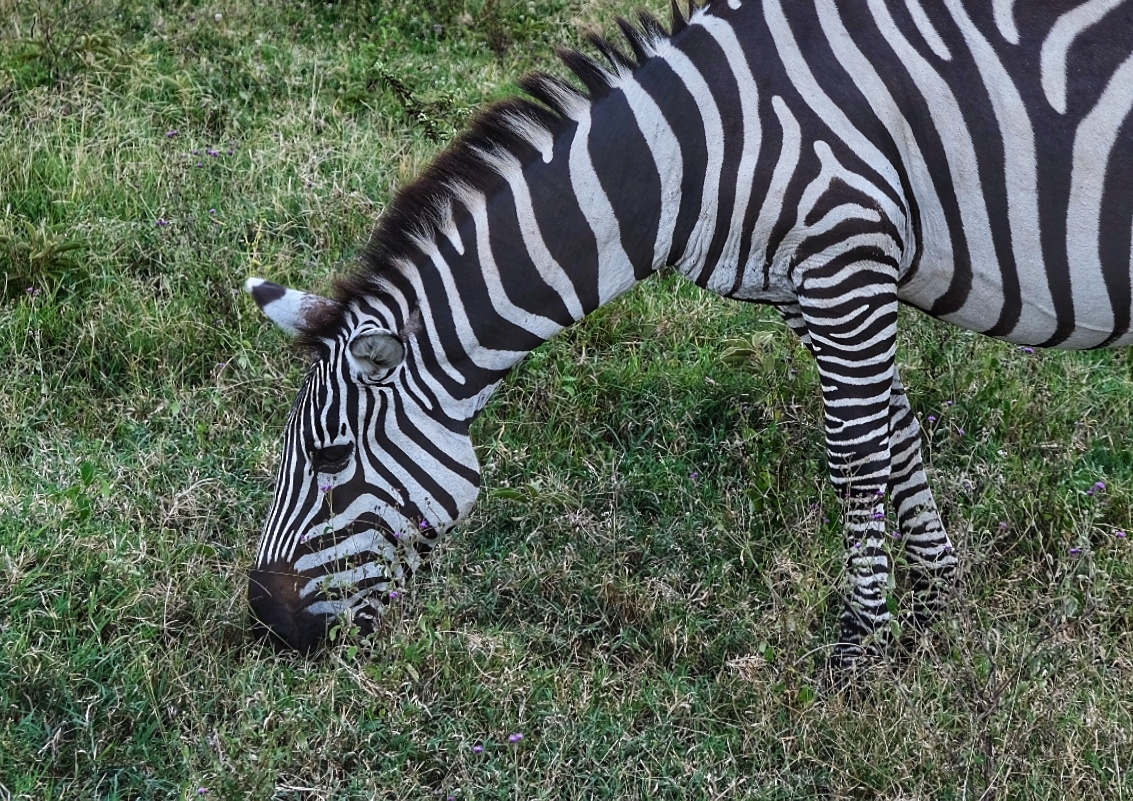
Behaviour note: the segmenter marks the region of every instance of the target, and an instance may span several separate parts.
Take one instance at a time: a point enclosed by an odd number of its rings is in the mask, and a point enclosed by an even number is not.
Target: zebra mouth
[[[372,633],[393,588],[387,565],[371,561],[343,571],[313,576],[286,564],[254,569],[249,576],[248,600],[250,611],[250,629],[253,637],[266,641],[280,650],[295,650],[304,655],[314,655],[323,649],[332,630],[337,626],[364,634]]]

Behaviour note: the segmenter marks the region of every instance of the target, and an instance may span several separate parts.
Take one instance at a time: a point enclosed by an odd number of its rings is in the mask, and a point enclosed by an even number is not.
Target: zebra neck
[[[500,177],[488,191],[451,180],[452,199],[433,235],[417,243],[420,250],[414,287],[428,338],[445,373],[464,384],[468,397],[497,382],[523,357],[558,333],[650,276],[669,259],[671,236],[659,236],[660,194],[627,186],[630,176],[655,172],[648,149],[610,146],[605,128],[619,122],[589,106],[578,110],[573,123],[553,137],[531,132],[531,141],[540,145],[525,157],[503,148],[479,153],[486,167]]]

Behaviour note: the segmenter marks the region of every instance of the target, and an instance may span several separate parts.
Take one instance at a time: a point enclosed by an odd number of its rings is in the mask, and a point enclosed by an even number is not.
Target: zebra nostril
[[[254,570],[250,573],[248,596],[250,611],[250,629],[254,638],[266,640],[278,650],[295,650],[305,656],[314,655],[321,650],[327,639],[329,618],[323,615],[315,615],[308,613],[297,592],[298,576],[289,572],[273,570]]]

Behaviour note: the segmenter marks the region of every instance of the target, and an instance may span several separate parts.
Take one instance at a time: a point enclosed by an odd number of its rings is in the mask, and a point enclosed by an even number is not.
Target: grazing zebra
[[[521,81],[530,97],[493,106],[395,200],[380,221],[354,275],[339,282],[334,301],[250,278],[246,286],[264,313],[308,348],[314,360],[287,423],[275,492],[250,579],[250,602],[259,630],[305,653],[316,649],[343,614],[367,630],[399,584],[420,568],[441,536],[467,515],[478,493],[479,474],[468,426],[509,371],[535,347],[665,266],[722,296],[774,305],[818,361],[831,480],[842,497],[849,588],[831,661],[842,666],[882,646],[891,625],[885,595],[891,565],[884,546],[886,497],[895,509],[911,574],[913,612],[921,619],[939,611],[959,564],[923,473],[920,432],[894,362],[898,302],[999,339],[1038,347],[1089,348],[1130,343],[1133,221],[1133,1],[1017,3],[1012,0],[815,0],[716,0],[683,16],[675,7],[671,32],[645,13],[637,26],[618,20],[632,53],[592,36],[607,65],[570,50],[560,56],[586,90],[541,73]]]

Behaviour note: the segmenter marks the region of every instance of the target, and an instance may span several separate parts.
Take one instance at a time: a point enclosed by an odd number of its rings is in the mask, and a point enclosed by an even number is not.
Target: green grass
[[[832,640],[841,548],[835,499],[825,480],[815,368],[767,311],[717,299],[670,275],[652,281],[532,354],[476,425],[487,490],[480,506],[370,642],[339,645],[321,662],[277,656],[245,638],[245,576],[268,501],[281,426],[304,367],[237,289],[249,273],[318,290],[349,265],[381,208],[482,103],[510,94],[523,71],[552,65],[551,49],[636,7],[633,0],[205,4],[36,1],[10,9],[0,30],[0,360],[0,799],[275,798],[689,798],[1084,799],[1132,797],[1133,544],[1115,534],[1133,529],[1133,360],[1129,351],[1032,355],[908,314],[901,345],[905,383],[928,428],[928,468],[966,568],[955,612],[912,657],[874,668],[861,692],[823,694],[816,670]]]

